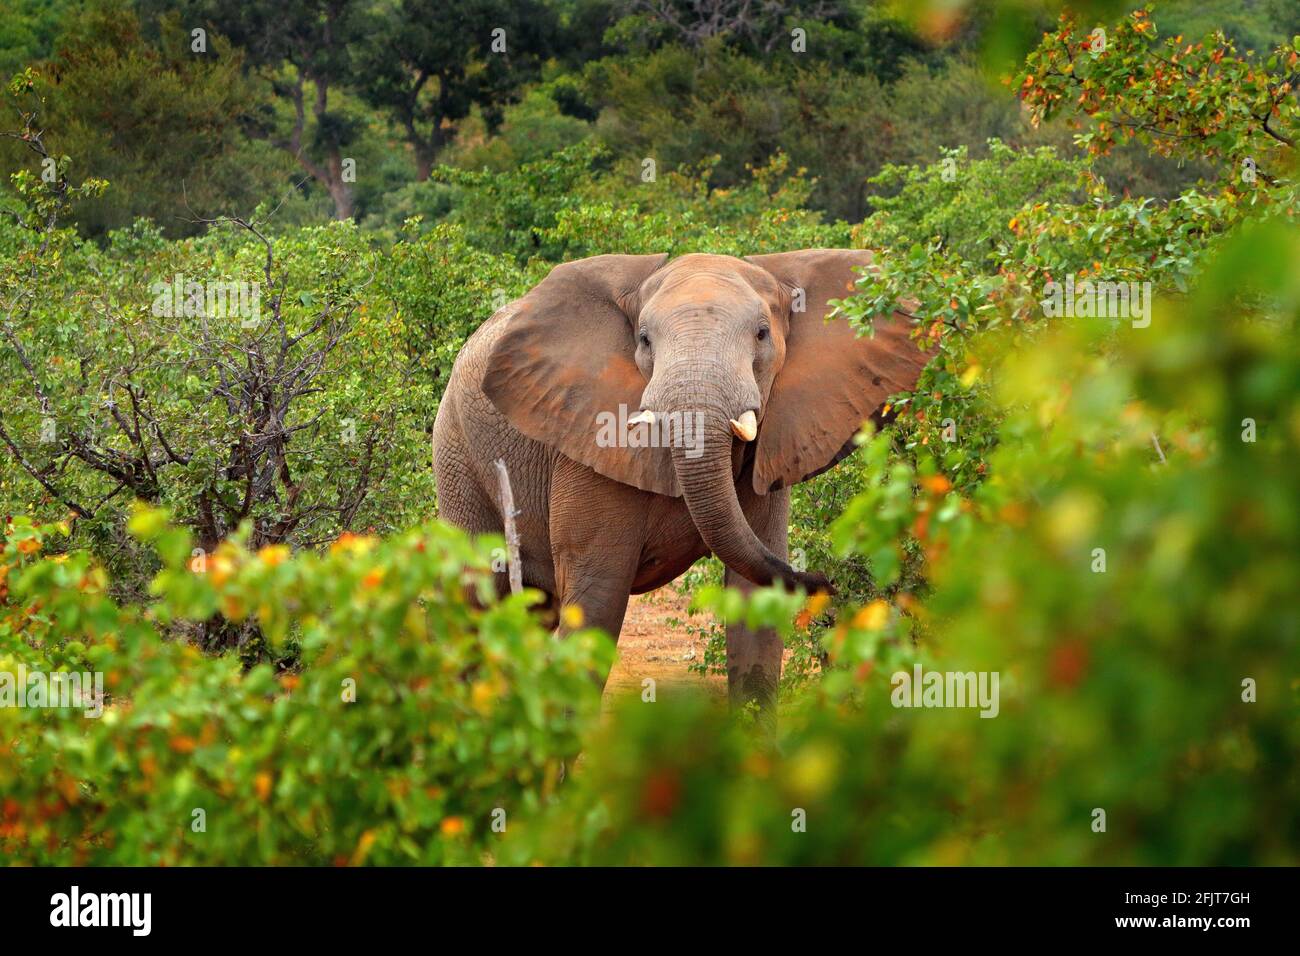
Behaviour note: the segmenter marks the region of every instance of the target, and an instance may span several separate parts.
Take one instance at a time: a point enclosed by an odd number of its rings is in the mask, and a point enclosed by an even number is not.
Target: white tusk
[[[756,413],[752,410],[748,410],[742,414],[738,420],[734,419],[730,420],[733,433],[746,442],[753,441],[757,433]]]
[[[627,420],[628,425],[648,424],[653,426],[655,422],[655,416],[653,412],[649,410],[642,410],[636,415]]]

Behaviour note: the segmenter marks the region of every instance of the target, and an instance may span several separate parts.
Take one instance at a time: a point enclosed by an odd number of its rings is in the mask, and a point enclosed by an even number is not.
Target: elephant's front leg
[[[617,644],[629,599],[633,573],[611,575],[603,555],[595,558],[583,555],[557,557],[556,565],[560,608],[560,620],[557,635],[562,636],[579,628],[599,628],[606,631]]]
[[[602,628],[614,641],[618,640],[644,542],[644,493],[605,478],[567,459],[557,469],[551,488],[550,535],[560,616],[559,636],[580,627]]]
[[[726,651],[729,699],[734,709],[756,704],[759,723],[769,730],[775,730],[777,697],[782,665],[783,644],[779,635],[772,629],[751,630],[738,623],[729,623],[726,628]],[[782,489],[761,497],[742,489],[740,495],[741,504],[754,531],[766,547],[782,560],[788,560],[789,489]],[[728,569],[725,573],[725,584],[747,594],[756,587],[748,580]]]

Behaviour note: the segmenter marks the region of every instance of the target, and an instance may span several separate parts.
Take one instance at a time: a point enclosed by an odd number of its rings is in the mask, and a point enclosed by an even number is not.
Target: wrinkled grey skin
[[[746,590],[773,582],[814,590],[828,586],[824,577],[795,570],[788,563],[789,488],[754,490],[755,442],[737,438],[730,421],[752,410],[762,430],[775,379],[784,365],[791,317],[785,316],[780,282],[761,268],[731,257],[692,255],[669,261],[643,281],[627,284],[627,349],[639,374],[631,409],[703,414],[702,455],[679,445],[663,453],[664,481],[676,481],[678,496],[643,489],[603,474],[563,453],[554,443],[527,437],[497,406],[509,406],[513,378],[498,366],[525,365],[545,344],[516,348],[502,341],[513,323],[527,319],[533,301],[526,297],[493,314],[468,340],[456,362],[435,423],[433,445],[441,518],[472,533],[503,532],[495,460],[505,460],[515,497],[524,583],[549,595],[556,606],[579,605],[585,625],[599,627],[618,639],[629,596],[666,585],[711,552],[723,560],[727,585]],[[770,715],[781,671],[782,644],[776,633],[729,624],[726,636],[729,695],[734,706],[754,701]],[[868,415],[846,413],[845,440]],[[524,424],[544,436],[547,423],[540,417]],[[497,574],[497,589],[507,592],[506,574]],[[530,411],[511,408],[516,422]],[[582,350],[583,340],[566,347]]]

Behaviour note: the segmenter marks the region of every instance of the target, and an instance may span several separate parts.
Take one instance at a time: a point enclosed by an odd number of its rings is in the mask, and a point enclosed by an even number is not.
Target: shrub
[[[118,606],[106,593],[106,576],[85,551],[49,556],[49,540],[69,531],[15,519],[7,527],[0,556],[0,672],[82,670],[102,673],[106,700],[101,718],[86,718],[80,710],[0,707],[0,849],[9,861],[33,864],[373,864],[478,862],[495,847],[500,825],[537,808],[551,794],[598,707],[598,691],[589,674],[610,664],[609,640],[588,631],[557,643],[529,617],[525,595],[479,609],[467,600],[466,585],[483,579],[489,552],[453,530],[433,525],[385,540],[344,535],[323,554],[291,556],[282,544],[253,551],[229,539],[202,564],[191,563],[190,538],[157,511],[137,511],[132,532],[158,549],[164,568],[151,587],[158,601],[148,610]],[[253,617],[270,642],[299,644],[302,668],[278,673],[267,663],[243,672],[235,657],[207,657],[188,644],[165,640],[161,625],[205,619],[219,611],[232,621]]]
[[[760,167],[748,169],[745,183],[722,189],[714,183],[717,156],[679,167],[656,163],[651,179],[640,160],[615,162],[608,148],[588,140],[507,171],[468,171],[440,166],[428,190],[447,184],[455,190],[450,218],[476,247],[513,256],[520,265],[532,263],[531,274],[539,280],[551,264],[609,252],[634,253],[644,252],[746,254],[813,246],[839,246],[848,243],[849,231],[845,223],[824,224],[821,215],[803,207],[814,184],[802,169],[791,169],[788,157],[777,155]]]
[[[37,215],[48,201],[36,187],[21,195],[34,210],[27,225],[0,225],[0,294],[9,305],[0,352],[6,466],[0,473],[0,510],[48,521],[77,512],[75,546],[92,545],[107,564],[119,598],[138,598],[155,566],[122,532],[126,502],[135,497],[168,507],[209,553],[244,520],[252,521],[252,546],[280,543],[311,548],[350,530],[389,532],[426,520],[435,510],[428,435],[458,348],[484,317],[525,289],[525,278],[508,259],[471,247],[454,225],[386,237],[387,249],[349,222],[263,233],[266,223],[223,224],[201,238],[169,243],[145,220],[110,234],[103,249]],[[243,305],[210,310],[213,289],[248,289]],[[233,640],[224,630],[213,641]]]

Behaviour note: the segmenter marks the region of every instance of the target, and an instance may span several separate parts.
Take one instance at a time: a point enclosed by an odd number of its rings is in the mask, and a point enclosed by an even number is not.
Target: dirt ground
[[[685,626],[689,596],[678,593],[671,585],[646,594],[632,596],[618,642],[618,657],[607,682],[603,700],[607,709],[615,697],[629,694],[640,695],[645,677],[655,679],[657,695],[683,690],[703,691],[724,700],[726,693],[726,679],[721,675],[705,677],[688,669],[690,664],[702,660],[704,651],[703,640],[687,633]],[[673,617],[684,623],[675,628],[668,623]]]

